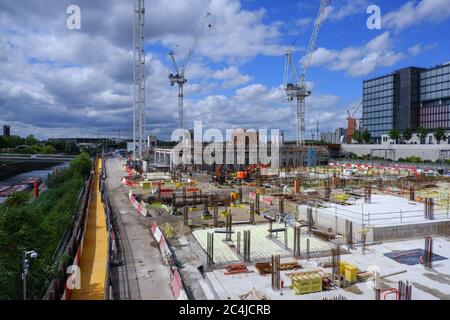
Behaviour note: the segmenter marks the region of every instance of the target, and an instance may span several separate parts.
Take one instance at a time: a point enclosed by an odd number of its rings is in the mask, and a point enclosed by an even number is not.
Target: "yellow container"
[[[239,193],[235,192],[231,192],[231,197],[233,201],[237,201],[239,198]]]
[[[356,283],[357,281],[357,276],[358,268],[354,266],[350,265],[346,265],[348,266],[345,266],[345,270],[344,277],[347,282],[352,283]]]
[[[346,266],[349,265],[348,263],[341,261],[338,267],[338,272],[340,275],[344,275]]]

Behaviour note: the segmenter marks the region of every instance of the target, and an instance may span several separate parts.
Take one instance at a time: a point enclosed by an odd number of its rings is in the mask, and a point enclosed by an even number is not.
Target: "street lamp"
[[[22,274],[23,286],[23,299],[26,300],[27,300],[26,282],[28,273],[29,273],[29,269],[30,263],[29,258],[33,259],[37,259],[38,255],[38,253],[34,251],[26,251],[26,249],[23,253],[23,270]]]

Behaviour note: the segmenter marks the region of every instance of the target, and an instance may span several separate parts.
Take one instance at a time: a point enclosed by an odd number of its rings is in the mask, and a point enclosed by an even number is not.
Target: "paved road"
[[[170,278],[169,271],[162,261],[162,258],[156,242],[151,234],[150,228],[145,224],[144,217],[138,215],[127,197],[129,189],[120,183],[125,173],[122,167],[123,163],[117,159],[109,159],[107,162],[107,175],[106,184],[112,207],[114,208],[118,216],[116,220],[117,221],[119,236],[123,245],[123,250],[122,259],[125,260],[123,265],[114,270],[118,291],[115,295],[122,299],[141,300],[174,300],[169,284]]]

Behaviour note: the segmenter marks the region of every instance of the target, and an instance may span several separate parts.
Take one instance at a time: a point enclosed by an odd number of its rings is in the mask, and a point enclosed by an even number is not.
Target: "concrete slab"
[[[232,240],[235,246],[237,243],[237,233],[241,231],[241,255],[243,251],[243,232],[247,230],[251,230],[251,258],[252,262],[270,259],[272,255],[279,255],[283,257],[288,257],[292,255],[293,251],[293,246],[294,232],[292,228],[288,228],[288,249],[284,244],[284,232],[280,232],[277,237],[275,233],[271,239],[269,237],[269,224],[253,225],[245,225],[233,226]],[[219,233],[214,235],[214,255],[213,259],[215,263],[232,263],[240,260],[240,257],[237,256],[235,248],[230,247],[225,241],[226,234]],[[313,237],[309,237],[302,233],[300,248],[302,254],[306,254],[306,239],[309,239],[311,252],[316,252],[331,249],[331,246],[325,242]],[[207,247],[207,234],[213,232],[215,229],[205,229],[201,230],[196,230],[192,233],[205,251]],[[273,229],[284,228],[284,224],[273,223]]]
[[[424,217],[424,204],[419,202],[411,201],[405,198],[396,196],[389,195],[373,194],[371,203],[365,203],[363,199],[349,199],[347,205],[332,203],[325,203],[323,208],[314,209],[319,216],[316,220],[320,220],[322,215],[325,220],[327,216],[331,219],[338,218],[342,220],[348,220],[359,225],[378,227],[424,223],[431,222]],[[445,208],[435,208],[434,212],[435,220],[442,221],[450,221],[450,212]],[[300,206],[300,215],[305,214],[306,206]]]
[[[369,246],[364,256],[360,249],[353,250],[351,254],[342,256],[341,259],[358,267],[362,272],[374,268],[379,268],[382,278],[382,289],[397,288],[399,281],[408,281],[413,285],[412,300],[450,300],[450,259],[434,262],[433,269],[427,270],[421,265],[408,266],[397,262],[385,256],[385,253],[401,250],[409,250],[424,246],[424,240],[412,240]],[[326,292],[321,292],[304,295],[295,295],[293,290],[286,287],[291,284],[287,274],[293,271],[281,271],[281,278],[284,282],[285,288],[280,292],[274,292],[271,287],[271,276],[261,276],[258,272],[235,275],[225,275],[223,270],[216,270],[206,274],[214,285],[221,299],[239,299],[240,295],[247,293],[253,287],[265,294],[269,299],[278,300],[321,300],[325,298],[331,298],[341,295],[350,300],[374,300],[374,291],[369,283],[359,283],[347,289],[339,289]],[[434,238],[434,253],[445,257],[449,257],[450,247],[450,240],[442,238]],[[320,261],[330,260],[329,258],[319,258],[308,260],[298,260],[303,268],[298,271],[316,270]],[[255,267],[249,266],[250,270],[256,271]],[[282,259],[282,261],[290,261],[293,259]],[[331,269],[323,269],[328,273]]]

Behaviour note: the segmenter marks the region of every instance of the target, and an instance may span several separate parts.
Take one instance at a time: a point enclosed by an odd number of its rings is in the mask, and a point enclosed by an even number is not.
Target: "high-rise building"
[[[421,98],[420,126],[432,130],[440,127],[446,129],[450,129],[450,63],[433,68],[421,73],[420,80],[420,100]]]
[[[373,142],[381,142],[381,135],[386,134],[393,128],[401,130],[408,129],[415,130],[421,126],[431,130],[440,127],[450,130],[450,63],[428,69],[411,67],[398,70],[388,75],[364,81],[363,86],[363,129],[367,129],[371,134]]]
[[[373,139],[381,139],[381,135],[387,132],[393,128],[395,120],[394,116],[395,106],[395,90],[394,86],[395,82],[395,74],[385,76],[365,81],[363,82],[363,123],[364,129],[366,129],[370,132]]]
[[[9,137],[11,134],[11,130],[9,129],[11,129],[9,125],[4,125],[3,128],[3,136]]]
[[[334,139],[334,143],[336,144],[340,144],[346,142],[346,129],[342,128],[338,128],[335,130]]]

